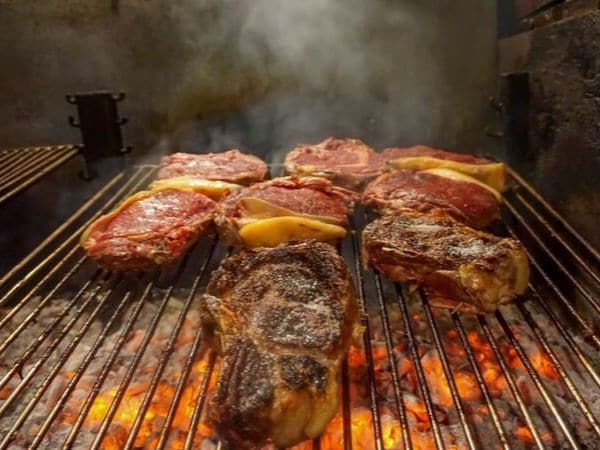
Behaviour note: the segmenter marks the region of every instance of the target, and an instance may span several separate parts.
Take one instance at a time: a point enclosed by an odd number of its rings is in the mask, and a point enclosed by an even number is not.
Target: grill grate
[[[75,156],[79,151],[76,146],[68,145],[61,145],[59,146],[48,146],[5,150],[0,153],[0,204],[5,202],[30,186]]]
[[[591,448],[600,438],[600,380],[595,353],[600,349],[598,292],[600,285],[598,252],[583,239],[518,175],[511,172],[516,187],[506,195],[505,231],[522,240],[532,261],[532,284],[523,301],[502,308],[497,314],[478,318],[431,307],[425,292],[394,284],[361,267],[359,234],[354,232],[339,247],[355,275],[364,330],[362,345],[342,364],[342,404],[337,422],[340,426],[339,441],[327,436],[298,448],[438,448]],[[228,252],[214,236],[188,253],[177,266],[155,273],[132,276],[102,271],[83,255],[76,240],[89,223],[150,181],[156,168],[142,166],[113,178],[23,260],[0,279],[0,450],[11,448],[198,448],[203,437],[205,448],[220,445],[208,437],[203,413],[218,363],[216,356],[203,348],[201,328],[192,326],[200,293],[211,271]],[[482,348],[494,358],[507,387],[500,395],[488,379],[489,368],[482,364]],[[423,406],[422,430],[416,430],[407,372],[400,372],[400,363],[412,366],[414,393]],[[466,370],[472,374],[478,402],[487,412],[476,421],[473,403],[459,378]],[[368,412],[367,435],[357,440],[362,418],[356,405],[363,405]],[[544,354],[555,378],[545,377],[534,356]],[[124,416],[132,391],[143,377],[144,383],[132,410]],[[439,380],[447,387],[448,406],[440,413]],[[359,230],[368,219],[360,209],[351,222]],[[437,372],[431,373],[430,354],[440,363]],[[457,367],[456,349],[462,353],[462,366]],[[160,412],[155,407],[157,397],[164,399]],[[103,400],[100,417],[91,419]],[[152,435],[148,443],[139,436]],[[521,424],[519,434],[512,424]],[[430,436],[424,445],[422,435]]]

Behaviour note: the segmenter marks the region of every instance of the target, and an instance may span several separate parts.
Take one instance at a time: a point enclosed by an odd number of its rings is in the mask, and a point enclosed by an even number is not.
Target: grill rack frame
[[[37,182],[42,178],[55,170],[79,154],[79,147],[75,145],[57,145],[55,146],[31,147],[12,149],[7,149],[0,152],[0,206],[4,203]]]
[[[35,317],[52,299],[54,295],[85,263],[85,255],[77,258],[79,233],[91,222],[114,206],[118,201],[145,186],[154,173],[155,166],[138,166],[130,174],[120,173],[114,177],[26,257],[0,279],[0,307],[9,308],[7,315],[0,319],[0,329],[58,276],[58,280],[27,317],[0,346],[0,357]],[[584,239],[519,175],[509,169],[515,187],[505,195],[505,226],[508,234],[533,244],[566,274],[571,289],[581,293],[583,303],[596,310],[595,290],[600,284],[596,267],[600,260],[600,254]],[[600,378],[595,365],[577,341],[577,337],[547,302],[540,288],[554,292],[553,302],[560,304],[592,347],[600,350],[600,340],[594,328],[570,301],[563,285],[557,283],[530,247],[526,245],[532,266],[539,279],[531,283],[529,301],[516,303],[516,308],[561,377],[562,382],[596,435],[600,438],[600,423],[592,411],[532,316],[531,303],[541,308],[589,377],[600,389]],[[359,239],[355,232],[343,245],[355,255],[350,259],[355,278],[364,328],[363,343],[366,361],[369,407],[372,417],[375,448],[384,448],[371,342],[371,317],[367,311],[369,305],[379,310],[392,377],[395,404],[405,449],[413,449],[400,378],[397,372],[383,282],[379,275],[363,269],[358,259]],[[445,447],[412,329],[407,304],[409,299],[420,302],[456,408],[467,448],[478,448],[472,431],[473,424],[468,421],[442,341],[425,292],[409,293],[406,287],[397,285],[395,301],[400,309],[410,357],[419,379],[419,389],[426,407],[436,447],[440,449]],[[21,375],[19,386],[0,406],[0,420],[17,401],[35,375],[36,366],[24,376],[20,373],[26,361],[60,323],[70,309],[78,305],[75,318],[83,317],[87,307],[100,297],[77,336],[82,338],[97,314],[123,281],[121,276],[98,269],[71,298],[65,308],[0,379],[1,390],[13,376]],[[212,242],[191,287],[174,329],[165,347],[132,428],[128,432],[126,448],[133,448],[136,435],[173,349],[173,345],[196,293],[206,282],[209,264],[215,257],[216,237]],[[580,442],[540,378],[501,310],[494,315],[495,321],[505,333],[570,448],[581,448]],[[503,425],[477,362],[460,314],[454,311],[449,314],[487,407],[501,448],[511,448],[511,440]],[[476,321],[492,348],[537,449],[546,448],[500,349],[490,323],[492,316],[479,316]],[[175,286],[173,282],[164,294],[147,333],[124,377],[92,447],[99,449],[112,417],[132,379]],[[135,294],[130,288],[122,297],[98,338],[97,343],[86,356],[62,394],[54,410],[50,413],[33,439],[30,448],[37,448],[75,385],[111,328],[119,312]],[[202,332],[197,329],[156,447],[165,448],[171,424],[196,355],[201,345]],[[159,276],[156,272],[147,276],[132,315],[121,327],[119,342],[103,365],[101,373],[105,376]],[[185,443],[185,449],[193,448],[193,438],[200,421],[216,356],[211,352],[195,402]],[[348,363],[344,361],[341,372],[344,449],[352,449]],[[56,374],[46,376],[8,433],[0,442],[0,449],[8,448],[14,434],[26,419],[54,378]],[[92,388],[62,448],[71,448],[95,397],[99,394],[104,380],[101,374]],[[539,229],[547,230],[546,238],[554,240],[575,263],[584,276],[584,280],[572,273],[541,236]],[[71,318],[43,353],[48,358],[77,320]],[[79,342],[72,341],[51,372],[57,374]],[[369,276],[375,286],[375,298],[367,298],[365,285]],[[175,278],[186,264],[185,257],[175,269]],[[358,221],[367,219],[355,216],[351,222],[356,230]],[[529,214],[538,224],[532,226],[525,214]],[[314,440],[312,448],[320,448],[320,440]],[[106,202],[101,201],[116,189]],[[39,360],[37,368],[45,361]]]

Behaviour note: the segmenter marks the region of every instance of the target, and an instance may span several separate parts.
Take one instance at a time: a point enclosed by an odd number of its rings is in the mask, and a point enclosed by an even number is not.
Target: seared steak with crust
[[[358,189],[367,181],[378,175],[384,162],[380,155],[361,141],[356,139],[338,139],[331,137],[318,144],[314,145],[301,144],[287,154],[285,161],[285,167],[289,174],[303,176],[317,176],[330,179],[334,184],[351,189]]]
[[[105,268],[113,270],[146,270],[158,266],[170,264],[177,259],[210,228],[216,209],[216,203],[205,195],[192,189],[172,188],[168,184],[158,188],[140,192],[124,200],[116,209],[94,221],[82,234],[80,242],[90,258],[94,259]]]
[[[385,149],[382,153],[382,157],[392,167],[396,169],[409,169],[420,170],[438,168],[442,168],[454,170],[470,176],[490,186],[501,193],[504,189],[505,185],[505,169],[504,164],[491,161],[483,158],[479,158],[471,155],[455,153],[420,145],[407,148],[391,148]]]
[[[359,316],[350,272],[333,246],[309,240],[265,250],[255,253],[245,252],[227,259],[212,275],[202,300],[201,315],[207,338],[215,350],[223,356],[216,392],[209,404],[208,416],[221,438],[233,448],[256,448],[270,440],[279,447],[291,446],[303,440],[319,436],[338,409],[337,369],[353,337],[359,330],[358,323]]]
[[[314,239],[328,241],[334,241],[345,236],[348,217],[354,201],[358,198],[355,193],[335,186],[327,179],[315,177],[283,177],[256,184],[233,193],[220,202],[216,221],[223,241],[231,245],[254,247],[259,246],[273,246],[292,240]]]
[[[236,184],[246,185],[265,180],[268,175],[268,168],[262,160],[255,156],[243,153],[236,149],[218,153],[198,154],[176,153],[165,156],[161,160],[157,179],[172,178],[182,176],[189,176],[197,178],[212,180],[218,180]]]
[[[389,214],[372,222],[364,229],[362,237],[362,255],[364,265],[375,268],[391,280],[398,282],[410,282],[421,284],[427,289],[428,295],[433,304],[479,313],[492,312],[500,305],[507,303],[526,290],[529,276],[529,267],[526,255],[519,242],[474,230],[443,214],[424,214],[416,212],[402,212]]]
[[[451,171],[419,171],[404,169],[387,172],[379,176],[367,186],[362,195],[362,203],[377,210],[382,214],[390,211],[413,210],[423,212],[440,210],[450,215],[461,222],[476,228],[485,228],[500,217],[499,199],[486,187],[467,176],[457,180],[443,175]]]

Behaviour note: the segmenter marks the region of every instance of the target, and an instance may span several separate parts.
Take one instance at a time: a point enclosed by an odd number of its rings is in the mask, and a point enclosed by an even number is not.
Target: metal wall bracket
[[[97,176],[97,166],[99,161],[108,158],[122,157],[131,151],[131,147],[123,145],[121,126],[127,123],[127,119],[119,117],[117,103],[126,98],[123,92],[116,93],[105,91],[66,94],[66,101],[77,106],[79,119],[77,120],[71,115],[68,119],[70,125],[80,129],[83,143],[79,148],[85,162],[85,168],[81,176],[88,180]]]

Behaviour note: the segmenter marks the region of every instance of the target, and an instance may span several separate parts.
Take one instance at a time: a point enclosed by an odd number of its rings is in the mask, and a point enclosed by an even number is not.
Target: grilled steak
[[[269,439],[278,447],[289,447],[301,441],[319,436],[337,411],[338,403],[337,370],[352,338],[359,333],[357,306],[350,273],[343,260],[331,245],[312,241],[281,246],[256,253],[245,252],[227,259],[212,275],[202,300],[201,315],[206,335],[214,349],[223,356],[217,388],[209,403],[208,416],[220,436],[232,448],[258,448]]]
[[[323,241],[334,241],[345,236],[350,208],[358,195],[344,189],[333,186],[329,180],[316,177],[284,177],[256,184],[229,195],[220,204],[216,220],[222,239],[232,245],[244,245],[250,247],[275,246],[283,242],[295,240],[315,239]]]
[[[219,180],[242,185],[247,185],[267,179],[268,168],[262,160],[255,156],[242,153],[238,150],[231,150],[221,153],[196,154],[176,153],[165,156],[161,160],[157,178],[160,179],[187,176],[211,180]]]
[[[142,270],[171,263],[181,256],[210,226],[216,210],[216,203],[201,192],[180,185],[176,188],[166,184],[156,188],[140,192],[124,200],[116,209],[93,222],[81,236],[80,243],[90,257],[106,268],[117,270]]]
[[[497,237],[490,234],[474,230],[443,214],[424,214],[416,212],[404,212],[385,216],[369,224],[363,231],[362,248],[364,264],[377,269],[393,281],[419,283],[426,287],[429,297],[433,304],[479,313],[492,312],[500,305],[509,302],[526,290],[529,276],[528,260],[520,244],[515,240]]]
[[[314,145],[301,144],[287,154],[285,161],[285,166],[288,173],[301,176],[317,176],[330,179],[334,184],[351,189],[358,189],[366,182],[379,174],[383,163],[382,156],[358,139],[337,139],[331,137],[318,144]]]
[[[421,171],[405,169],[388,172],[382,174],[368,185],[362,195],[363,204],[375,208],[382,214],[391,210],[414,210],[424,212],[440,210],[450,215],[465,224],[477,228],[483,228],[500,217],[499,195],[485,185],[472,178],[447,169],[437,169]]]
[[[465,154],[454,153],[425,146],[418,145],[413,147],[405,148],[391,148],[385,149],[382,153],[383,158],[388,164],[397,169],[412,169],[419,170],[437,168],[442,168],[451,169],[465,174],[475,178],[490,186],[500,192],[504,190],[505,180],[505,171],[504,164],[495,162]]]

